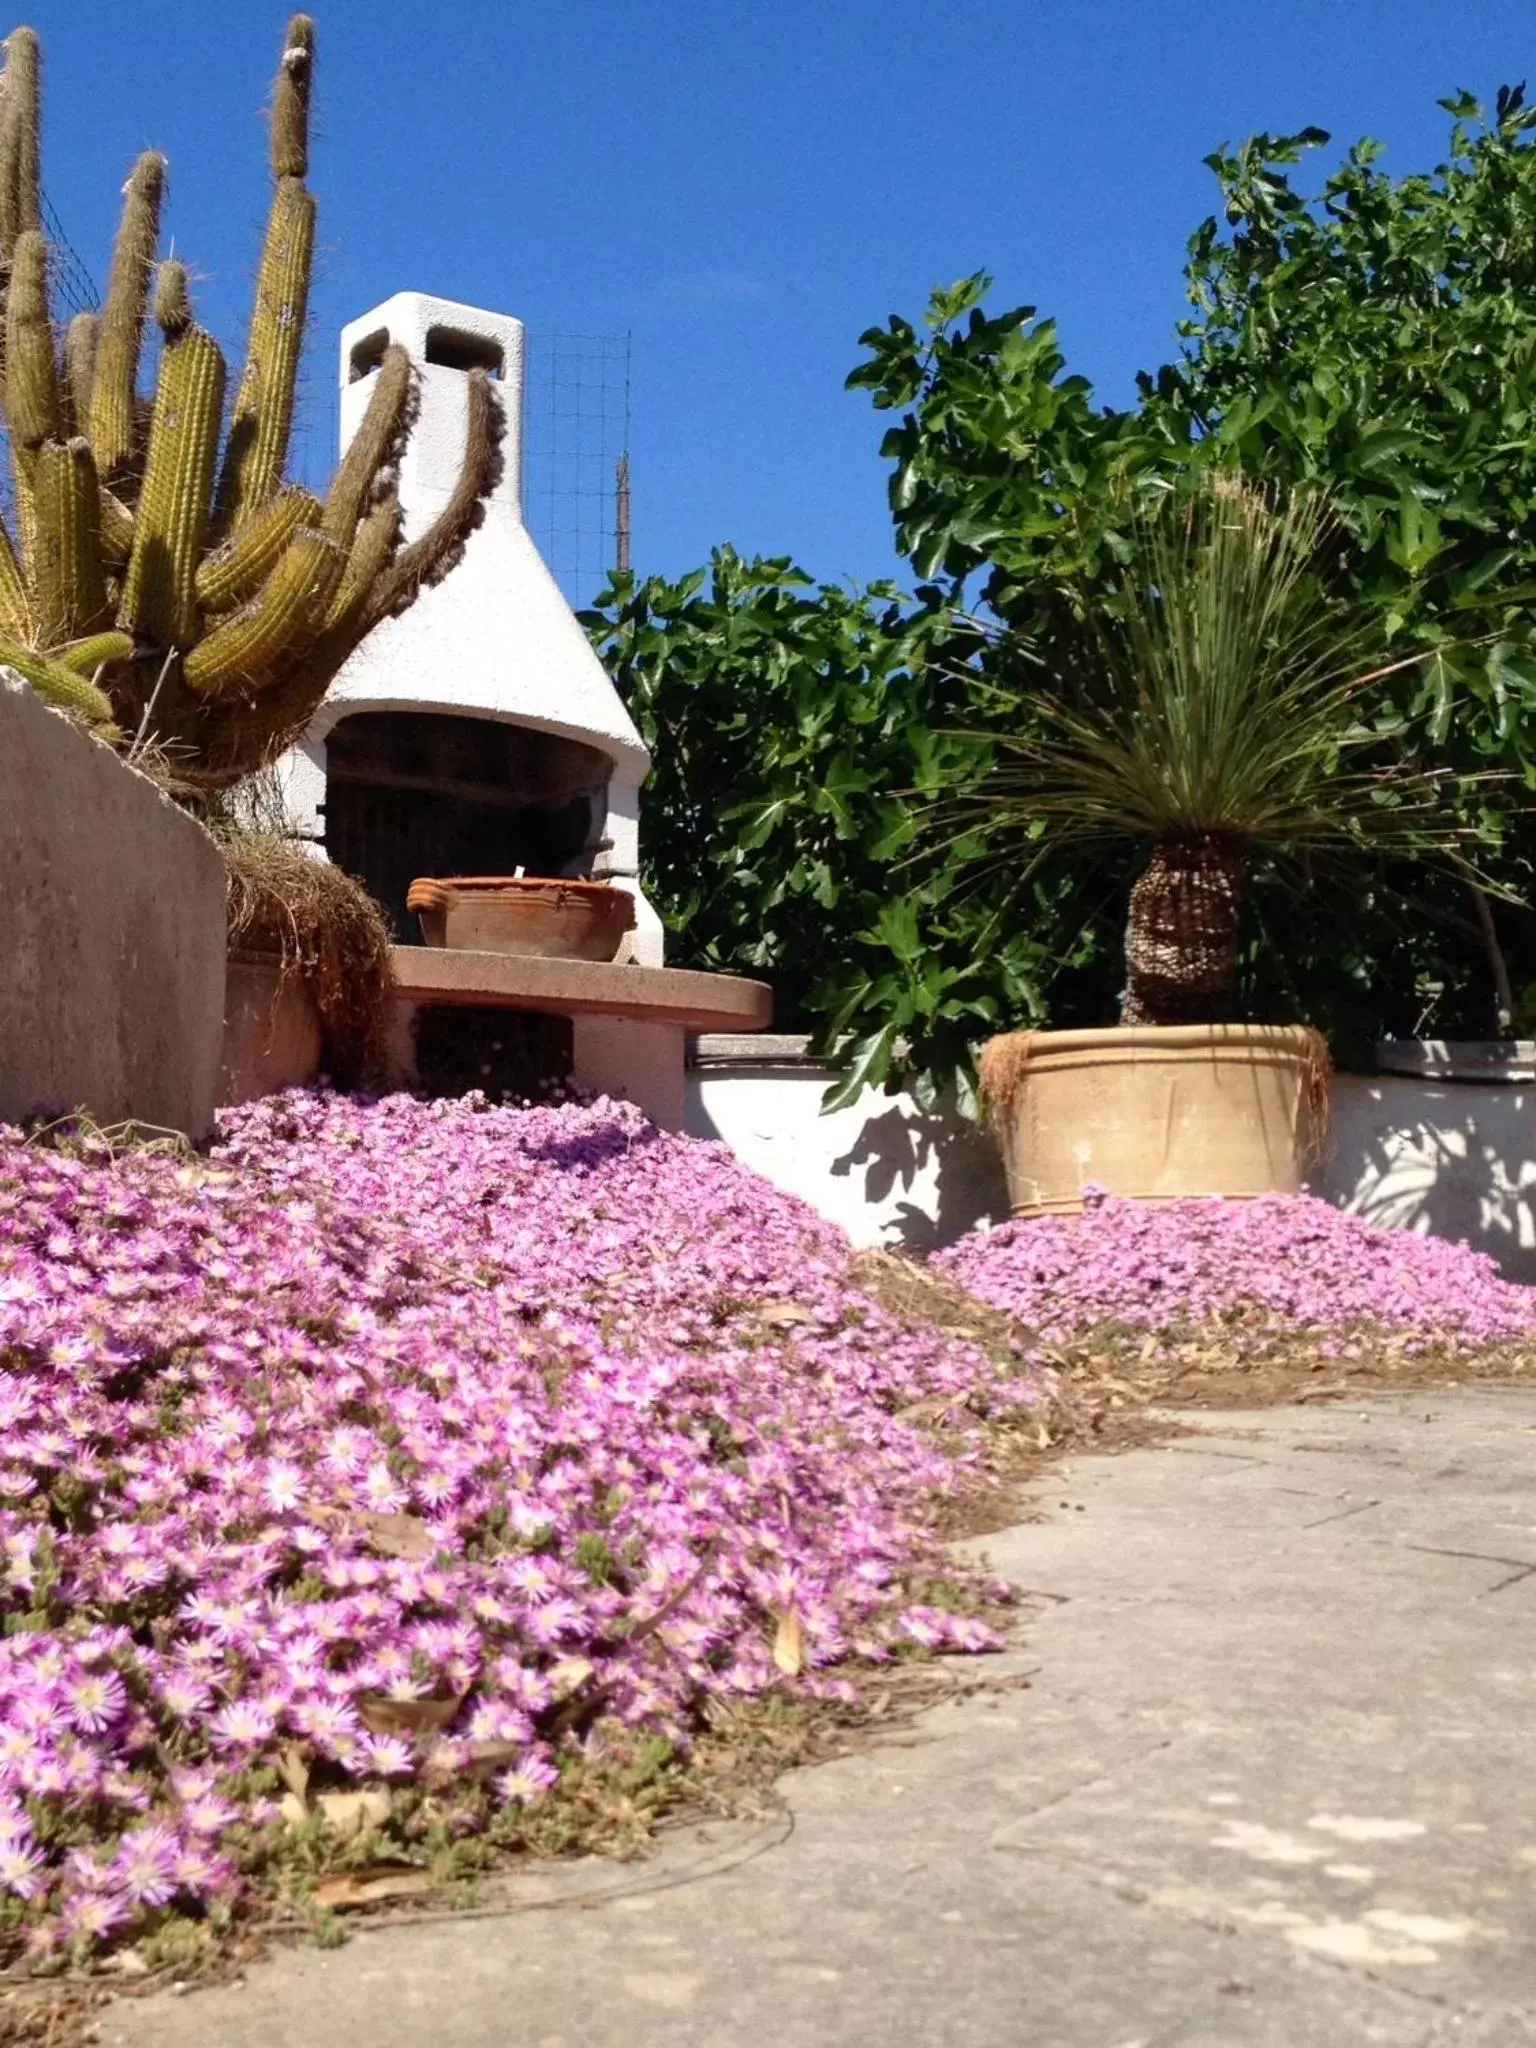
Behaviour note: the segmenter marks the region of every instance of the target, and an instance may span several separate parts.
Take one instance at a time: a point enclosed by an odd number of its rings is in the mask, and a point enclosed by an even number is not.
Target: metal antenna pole
[[[628,572],[631,566],[631,492],[629,455],[626,450],[619,455],[616,466],[615,493],[615,509],[616,513],[615,540],[616,568],[618,572]]]

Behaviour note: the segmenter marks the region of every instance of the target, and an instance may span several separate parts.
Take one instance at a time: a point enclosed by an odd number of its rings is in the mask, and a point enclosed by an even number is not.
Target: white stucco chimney
[[[584,851],[567,866],[624,883],[638,896],[633,957],[648,965],[662,964],[662,927],[638,891],[638,795],[650,758],[616,691],[527,531],[522,514],[525,329],[516,318],[414,292],[404,291],[348,324],[340,335],[340,439],[343,452],[362,418],[385,347],[395,342],[407,349],[418,380],[419,410],[400,465],[400,492],[407,540],[420,535],[440,511],[458,474],[465,443],[468,371],[483,366],[496,382],[504,415],[503,472],[458,563],[399,617],[383,622],[345,665],[302,744],[283,764],[287,807],[307,836],[324,843],[327,739],[341,721],[365,713],[435,714],[546,733],[593,748],[607,763],[606,798]]]

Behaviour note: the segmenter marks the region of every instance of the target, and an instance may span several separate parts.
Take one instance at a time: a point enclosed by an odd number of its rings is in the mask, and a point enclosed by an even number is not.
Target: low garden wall
[[[686,1079],[685,1128],[692,1135],[722,1139],[743,1162],[843,1227],[857,1245],[892,1244],[919,1250],[950,1242],[983,1218],[1007,1216],[1007,1199],[1001,1164],[990,1138],[961,1116],[953,1104],[925,1113],[909,1096],[868,1093],[853,1106],[822,1116],[820,1101],[835,1077],[830,1070],[806,1058],[804,1037],[767,1035],[699,1038],[691,1042]]]
[[[857,1245],[884,1244],[920,1250],[952,1241],[980,1221],[1007,1215],[1007,1201],[1000,1162],[990,1140],[950,1107],[935,1115],[921,1111],[910,1097],[869,1094],[849,1108],[822,1117],[819,1102],[833,1075],[805,1057],[803,1037],[705,1038],[693,1042],[687,1077],[686,1127],[691,1134],[723,1139],[744,1162],[842,1226]],[[1463,1240],[1492,1254],[1511,1277],[1536,1281],[1536,1086],[1342,1075],[1335,1081],[1333,1134],[1313,1185],[1326,1199],[1382,1225]]]
[[[1316,1176],[1317,1192],[1378,1224],[1464,1241],[1494,1256],[1510,1279],[1536,1282],[1536,1088],[1528,1084],[1463,1083],[1388,1075],[1369,1077],[1340,1075],[1334,1086],[1334,1125],[1329,1151]]]
[[[0,671],[0,1120],[83,1109],[104,1124],[130,1119],[202,1136],[216,1107],[224,997],[226,908],[223,864],[211,839],[144,776],[127,767],[112,750],[42,704],[30,688]]]

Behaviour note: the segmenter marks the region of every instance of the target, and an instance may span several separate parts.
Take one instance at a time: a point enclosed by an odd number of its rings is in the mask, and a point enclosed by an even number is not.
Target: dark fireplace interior
[[[604,822],[610,762],[599,750],[569,738],[473,717],[417,712],[365,712],[344,718],[328,734],[324,846],[331,861],[364,883],[386,912],[398,943],[421,943],[415,917],[406,908],[407,890],[416,877],[586,871]]]

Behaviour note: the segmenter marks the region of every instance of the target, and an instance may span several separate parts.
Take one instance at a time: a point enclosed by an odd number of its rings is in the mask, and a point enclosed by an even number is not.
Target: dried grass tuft
[[[328,1070],[340,1086],[368,1085],[382,1077],[395,983],[389,930],[379,907],[360,884],[336,867],[305,852],[294,841],[258,834],[230,836],[221,846],[229,876],[228,939],[230,950],[276,955],[284,973],[301,977],[315,1004],[324,1032]]]
[[[980,1099],[990,1122],[996,1128],[1007,1126],[1030,1059],[1036,1034],[1031,1031],[1020,1031],[992,1038],[983,1046],[978,1063],[978,1084]]]
[[[888,1313],[905,1322],[935,1328],[943,1334],[974,1343],[997,1363],[1011,1362],[1025,1333],[1015,1320],[947,1276],[911,1257],[873,1248],[856,1254],[849,1265],[849,1280]]]

